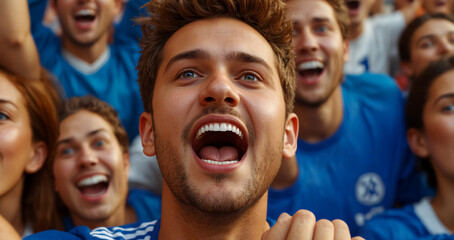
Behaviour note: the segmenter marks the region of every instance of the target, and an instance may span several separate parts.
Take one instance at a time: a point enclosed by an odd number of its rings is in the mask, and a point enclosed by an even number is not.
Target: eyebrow
[[[68,138],[63,139],[59,141],[58,141],[56,145],[57,147],[61,144],[66,144],[70,143],[74,141],[74,138],[70,137]],[[88,137],[98,134],[100,132],[106,131],[107,133],[107,130],[102,128],[101,129],[97,129],[92,131],[85,135]]]
[[[17,109],[18,109],[18,106],[11,101],[4,99],[0,99],[0,104],[9,104],[13,106]]]
[[[248,53],[240,51],[232,51],[234,52],[230,52],[226,55],[226,59],[229,61],[237,61],[249,63],[256,63],[260,64],[264,66],[270,71],[273,69],[266,63],[266,61],[261,58],[257,56],[252,55]],[[194,49],[196,50],[192,50],[180,53],[170,59],[166,66],[165,70],[163,71],[166,71],[176,62],[180,60],[187,59],[209,59],[210,57],[209,53],[201,49]]]
[[[163,71],[165,72],[176,62],[180,60],[187,59],[208,59],[209,57],[209,56],[204,50],[200,49],[196,49],[192,50],[180,53],[170,59],[166,66],[165,70]]]
[[[272,71],[271,67],[266,63],[266,61],[261,58],[257,56],[251,55],[251,54],[239,51],[235,51],[237,52],[232,52],[228,53],[226,59],[230,61],[236,61],[248,63],[256,63],[260,64],[264,66],[270,71]]]
[[[444,94],[440,96],[435,100],[434,105],[441,100],[447,98],[454,98],[454,93],[447,93],[445,94]]]
[[[317,23],[326,22],[331,22],[330,19],[331,18],[321,17],[314,17],[312,20],[312,21]]]

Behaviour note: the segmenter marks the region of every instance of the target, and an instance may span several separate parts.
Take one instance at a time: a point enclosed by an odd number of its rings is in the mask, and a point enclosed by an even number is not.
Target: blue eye
[[[68,155],[74,153],[74,149],[70,148],[66,148],[62,150],[61,153],[63,155]]]
[[[97,141],[93,144],[98,147],[103,146],[104,145],[104,141],[100,140]]]
[[[449,105],[442,108],[443,113],[444,112],[450,112],[454,110],[454,105]]]
[[[326,32],[327,31],[327,27],[325,26],[320,26],[316,28],[316,31],[319,32]]]
[[[249,73],[245,73],[247,74],[242,75],[242,79],[248,81],[253,81],[251,82],[259,81],[259,79],[254,75]]]
[[[180,74],[179,78],[187,79],[192,78],[198,77],[200,76],[193,71],[184,71],[184,72]]]
[[[6,114],[2,113],[0,113],[0,120],[8,120],[9,118]]]

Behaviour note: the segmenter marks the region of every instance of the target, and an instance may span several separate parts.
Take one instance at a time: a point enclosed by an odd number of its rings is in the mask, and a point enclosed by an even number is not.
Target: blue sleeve
[[[49,231],[38,232],[40,233],[33,234],[23,239],[26,240],[50,240],[48,239],[57,240],[80,240],[82,239],[76,236],[75,235],[60,231],[52,230],[47,230]]]
[[[115,28],[115,44],[125,44],[127,45],[132,43],[138,43],[142,35],[141,27],[134,22],[134,19],[138,17],[147,15],[146,9],[141,7],[149,0],[128,0],[125,7],[122,19]]]
[[[47,0],[28,0],[30,18],[31,22],[31,31],[34,32],[38,30],[36,29],[43,26],[42,22],[46,8],[47,4]]]

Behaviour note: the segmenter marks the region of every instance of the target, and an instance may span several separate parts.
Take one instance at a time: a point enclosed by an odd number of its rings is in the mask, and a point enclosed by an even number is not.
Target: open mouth
[[[318,61],[308,61],[310,62],[305,62],[298,65],[297,70],[298,73],[301,77],[306,78],[316,78],[321,75],[324,69],[324,64]]]
[[[77,183],[77,187],[82,194],[91,197],[96,197],[101,195],[107,191],[109,185],[109,181],[107,177],[107,176],[100,174],[99,175],[95,175],[81,180]]]
[[[345,2],[348,9],[351,10],[358,10],[360,5],[360,4],[359,0],[350,0]]]
[[[78,11],[77,11],[74,17],[77,23],[85,25],[90,24],[95,21],[96,17],[96,13],[95,10],[91,9],[82,9]]]
[[[201,160],[209,164],[218,165],[225,165],[234,164],[240,161],[243,157],[247,150],[247,143],[243,131],[237,126],[233,124],[225,122],[220,122],[218,123],[208,123],[201,126],[198,130],[192,144],[193,150]]]

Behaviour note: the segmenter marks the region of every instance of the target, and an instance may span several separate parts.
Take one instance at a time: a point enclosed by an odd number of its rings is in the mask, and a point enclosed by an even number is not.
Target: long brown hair
[[[16,75],[10,73],[5,70],[0,68],[0,74],[13,84],[22,95],[30,120],[30,126],[32,133],[32,141],[45,143],[48,153],[53,149],[58,137],[58,128],[57,107],[60,103],[56,88],[47,75],[43,68],[40,79],[34,80],[25,79]],[[42,167],[35,173],[25,175],[24,186],[21,203],[23,211],[23,218],[24,222],[32,222],[34,232],[55,228],[59,221],[54,214],[54,210],[52,168],[48,154]]]

